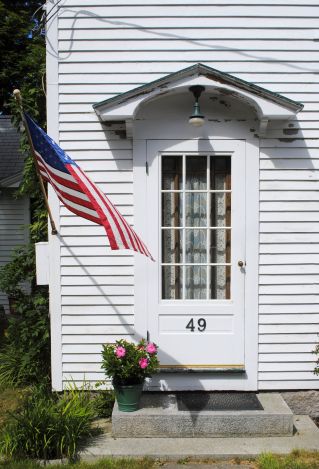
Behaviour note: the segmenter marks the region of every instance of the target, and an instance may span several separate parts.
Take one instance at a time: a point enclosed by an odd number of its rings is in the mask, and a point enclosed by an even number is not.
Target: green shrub
[[[13,251],[10,262],[4,265],[0,269],[0,289],[6,293],[9,296],[14,299],[19,298],[25,294],[25,289],[24,282],[34,282],[35,249],[33,244],[28,246],[22,246],[18,247]]]
[[[48,287],[35,286],[35,254],[34,245],[16,248],[10,262],[0,268],[0,290],[4,291],[14,302],[14,313],[6,326],[5,335],[0,346],[0,386],[23,386],[48,381],[50,374],[50,345],[48,309],[49,311]],[[25,287],[26,282],[29,286],[30,294]]]
[[[4,307],[3,305],[0,305],[0,345],[3,343],[5,334],[5,331],[8,325],[8,323]]]
[[[84,389],[79,390],[74,387],[60,395],[47,393],[44,388],[35,388],[30,396],[25,399],[21,407],[13,413],[5,425],[0,436],[0,454],[6,457],[23,458],[50,459],[66,457],[73,459],[78,452],[82,439],[91,435],[91,422],[95,415],[90,394]]]
[[[27,295],[21,296],[16,301],[16,315],[10,318],[6,333],[5,339],[0,350],[0,386],[10,386],[18,387],[32,384],[48,382],[50,374],[50,346],[48,308],[48,296],[38,292],[32,295]]]
[[[0,387],[8,387],[10,388],[19,387],[23,380],[20,375],[20,368],[21,370],[20,361],[20,356],[12,345],[8,344],[8,345],[0,350]]]
[[[115,396],[113,391],[111,390],[105,390],[103,391],[99,391],[96,396],[94,396],[93,400],[93,404],[95,412],[96,412],[96,416],[102,418],[107,418],[111,417],[114,404],[115,400]]]

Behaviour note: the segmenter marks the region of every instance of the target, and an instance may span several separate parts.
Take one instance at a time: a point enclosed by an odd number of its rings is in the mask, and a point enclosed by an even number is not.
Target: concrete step
[[[112,415],[112,435],[117,438],[181,438],[194,437],[198,438],[215,437],[244,437],[251,436],[255,437],[274,436],[293,436],[293,414],[279,393],[260,393],[252,396],[251,393],[225,393],[226,410],[222,410],[223,398],[222,393],[153,393],[147,392],[143,393],[139,410],[135,412],[120,412],[116,403]],[[239,394],[251,395],[249,401]],[[200,399],[204,399],[201,404]]]

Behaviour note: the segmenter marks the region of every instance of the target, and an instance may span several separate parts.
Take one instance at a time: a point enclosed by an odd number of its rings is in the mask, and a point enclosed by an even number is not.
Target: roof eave
[[[271,91],[233,76],[227,73],[219,71],[200,63],[170,74],[161,78],[138,87],[93,105],[94,110],[100,115],[105,110],[116,106],[138,97],[142,95],[146,95],[150,93],[155,89],[162,88],[184,78],[194,75],[201,75],[225,85],[231,85],[241,90],[251,93],[251,94],[273,102],[278,105],[282,106],[296,114],[304,108],[303,104]]]
[[[22,176],[23,176],[22,172],[20,172],[13,175],[7,177],[1,180],[0,181],[0,188],[14,188],[19,186],[22,180]]]

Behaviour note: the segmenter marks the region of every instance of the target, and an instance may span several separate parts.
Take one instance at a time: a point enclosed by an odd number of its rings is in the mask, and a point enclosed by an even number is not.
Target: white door
[[[236,140],[201,140],[177,141],[149,140],[147,144],[148,175],[147,180],[147,214],[148,236],[147,243],[157,262],[148,262],[147,289],[148,332],[151,340],[158,344],[161,368],[212,369],[244,369],[244,298],[245,276],[245,142]]]

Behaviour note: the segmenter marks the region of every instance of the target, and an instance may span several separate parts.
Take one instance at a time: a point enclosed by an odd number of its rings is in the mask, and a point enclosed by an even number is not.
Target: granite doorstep
[[[293,436],[293,414],[279,393],[262,393],[257,395],[264,410],[226,411],[216,411],[210,410],[192,411],[178,410],[176,397],[172,394],[167,394],[156,398],[152,405],[150,394],[146,397],[148,401],[146,406],[143,405],[143,398],[139,410],[132,413],[120,412],[115,404],[112,416],[112,434],[118,438],[130,438],[134,437],[147,438],[191,438],[218,437],[275,436]]]

